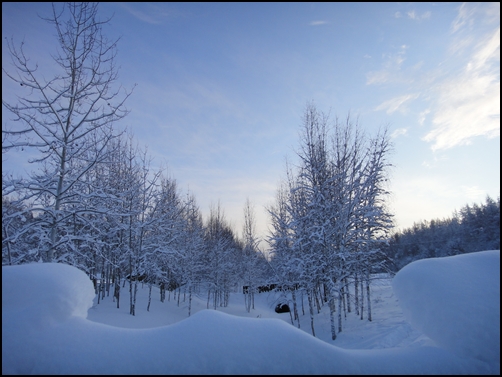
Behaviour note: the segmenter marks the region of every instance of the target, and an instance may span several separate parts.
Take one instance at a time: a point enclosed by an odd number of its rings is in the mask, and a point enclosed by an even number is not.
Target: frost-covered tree
[[[13,115],[12,121],[2,127],[2,150],[7,151],[14,148],[33,148],[39,155],[29,162],[42,164],[42,168],[26,179],[13,179],[5,183],[11,191],[22,193],[20,200],[33,202],[32,211],[36,211],[46,234],[43,240],[46,249],[42,255],[45,261],[59,260],[64,251],[59,248],[69,245],[59,241],[67,234],[64,223],[77,211],[78,203],[90,193],[80,191],[83,178],[87,172],[107,159],[106,146],[114,137],[113,124],[128,114],[124,104],[130,93],[113,88],[118,76],[115,62],[117,41],[109,41],[102,33],[102,28],[109,20],[98,20],[98,5],[94,3],[68,3],[52,6],[52,15],[45,20],[53,25],[57,34],[58,51],[52,56],[57,73],[47,80],[44,68],[32,63],[25,52],[24,43],[16,46],[13,39],[6,41],[14,70],[2,68],[8,78],[21,86],[24,91],[14,103],[2,99],[3,107]],[[85,208],[88,213],[93,208]],[[79,214],[84,210],[79,208]]]
[[[233,231],[226,221],[224,213],[219,203],[215,206],[211,206],[208,220],[206,226],[205,238],[206,252],[204,258],[206,264],[205,281],[207,285],[208,296],[207,307],[209,308],[212,297],[212,305],[215,310],[219,306],[227,306],[229,295],[231,289],[236,283],[237,269],[236,258],[239,245]]]
[[[313,104],[309,104],[305,111],[300,136],[300,145],[297,153],[299,162],[295,169],[287,169],[287,189],[280,194],[277,205],[270,210],[273,227],[270,243],[276,264],[281,266],[274,269],[287,280],[292,280],[306,290],[310,305],[312,331],[314,335],[313,317],[314,301],[322,283],[324,294],[329,304],[332,338],[336,338],[338,321],[338,332],[342,331],[342,312],[350,308],[348,281],[355,274],[365,272],[366,289],[369,293],[369,275],[379,242],[384,241],[392,224],[391,216],[385,206],[385,191],[386,172],[390,165],[386,162],[389,151],[389,141],[385,131],[371,139],[367,139],[360,130],[357,123],[352,121],[350,114],[343,123],[337,118],[331,123],[328,115],[319,112]],[[294,310],[296,319],[295,289],[292,293]],[[338,303],[338,319],[335,315]]]
[[[441,257],[485,250],[500,249],[500,197],[495,200],[487,196],[485,202],[480,204],[467,204],[458,210],[453,212],[450,218],[423,220],[414,223],[412,227],[401,230],[393,234],[386,252],[388,258],[393,260],[394,267],[396,271],[415,260],[433,257]]]
[[[179,268],[181,269],[182,283],[188,293],[188,317],[191,313],[192,297],[197,291],[202,280],[205,266],[203,263],[205,250],[204,239],[204,229],[202,217],[200,210],[196,202],[195,196],[187,194],[187,197],[183,206],[183,224],[182,237],[178,257]]]
[[[13,265],[37,261],[38,253],[36,238],[33,237],[36,232],[36,226],[31,211],[21,202],[13,200],[5,196],[2,196],[2,265]]]
[[[258,246],[259,241],[256,235],[255,226],[255,217],[253,208],[248,197],[245,204],[244,209],[243,242],[243,246],[240,260],[239,261],[240,269],[239,274],[246,289],[243,293],[245,301],[245,305],[247,312],[250,312],[251,308],[254,309],[254,296],[257,291],[258,285],[261,281],[260,274],[260,256]]]

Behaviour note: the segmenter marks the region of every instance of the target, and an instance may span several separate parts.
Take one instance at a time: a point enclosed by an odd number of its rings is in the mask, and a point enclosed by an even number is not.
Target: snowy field
[[[354,313],[349,313],[336,340],[331,340],[328,306],[315,317],[316,338],[312,337],[306,297],[304,316],[300,305],[301,329],[291,325],[289,313],[276,314],[274,309],[278,293],[263,293],[255,295],[255,308],[246,313],[243,294],[232,293],[228,307],[206,310],[206,297],[196,297],[192,303],[192,316],[188,318],[187,303],[181,294],[179,307],[171,292],[169,301],[161,302],[158,288],[153,287],[150,311],[146,311],[148,300],[148,287],[139,284],[136,316],[129,315],[129,296],[127,283],[121,292],[120,310],[109,296],[97,304],[92,284],[84,273],[72,267],[59,264],[34,264],[2,268],[2,374],[500,374],[500,251],[487,251],[450,257],[417,261],[403,268],[393,279],[380,275],[372,284],[373,321],[362,320]]]

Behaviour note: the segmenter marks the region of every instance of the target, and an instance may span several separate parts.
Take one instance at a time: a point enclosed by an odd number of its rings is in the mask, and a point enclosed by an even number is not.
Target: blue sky
[[[259,234],[267,234],[268,217],[263,206],[272,204],[279,183],[284,176],[286,157],[294,161],[302,115],[307,101],[314,101],[318,109],[343,118],[350,111],[367,133],[373,134],[382,126],[388,125],[394,141],[389,202],[399,228],[412,226],[413,222],[448,217],[467,203],[483,203],[487,194],[496,199],[500,191],[500,5],[496,3],[142,3],[102,3],[99,10],[102,18],[115,15],[103,31],[111,38],[121,36],[118,48],[119,81],[126,89],[138,84],[126,106],[132,111],[118,126],[128,128],[154,159],[154,166],[166,166],[183,191],[190,189],[195,195],[204,214],[219,200],[229,222],[241,232],[246,197],[254,204]],[[53,66],[49,53],[56,50],[54,29],[36,16],[49,14],[50,3],[2,3],[2,67],[12,72],[6,52],[5,36],[19,42],[24,38],[26,54],[49,75]],[[2,169],[19,171],[32,169],[25,163],[27,152],[2,155]],[[2,73],[2,99],[9,99],[20,88],[8,82]],[[2,125],[11,124],[8,114],[2,111]]]

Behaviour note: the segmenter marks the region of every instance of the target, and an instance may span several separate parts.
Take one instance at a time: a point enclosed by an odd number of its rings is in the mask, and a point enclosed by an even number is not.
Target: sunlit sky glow
[[[127,104],[132,113],[117,126],[129,129],[140,144],[147,147],[156,167],[167,166],[169,174],[176,179],[181,190],[193,191],[204,214],[219,200],[229,221],[240,234],[243,221],[243,208],[247,197],[254,204],[258,231],[263,236],[267,234],[268,216],[264,207],[273,203],[278,184],[285,175],[285,158],[294,159],[301,117],[307,101],[314,101],[318,109],[343,118],[350,111],[367,133],[374,134],[381,126],[388,125],[394,141],[389,202],[399,228],[408,227],[421,220],[450,217],[453,211],[467,204],[484,202],[486,195],[497,198],[500,191],[500,3],[130,3],[104,3],[100,5],[100,18],[114,17],[103,30],[110,39],[122,36],[118,46],[119,82],[126,88],[137,86]],[[12,73],[4,39],[12,37],[19,44],[24,38],[26,54],[50,77],[53,67],[49,53],[57,49],[54,29],[36,15],[48,16],[50,3],[2,3],[2,67]],[[2,170],[19,172],[33,169],[26,163],[28,151],[2,155]],[[11,99],[20,90],[2,73],[2,99]],[[2,110],[2,126],[12,125],[9,114]]]

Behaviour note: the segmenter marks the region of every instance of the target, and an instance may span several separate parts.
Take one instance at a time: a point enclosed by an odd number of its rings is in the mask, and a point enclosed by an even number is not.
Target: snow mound
[[[2,267],[2,308],[10,308],[8,312],[16,318],[18,322],[23,322],[27,325],[34,326],[42,326],[50,322],[61,322],[73,316],[86,318],[88,310],[92,305],[95,294],[92,284],[85,273],[68,265],[56,263],[34,263],[23,265]],[[2,309],[2,316],[7,313]]]
[[[425,346],[367,350],[345,350],[326,343],[280,320],[271,318],[242,318],[212,310],[203,310],[184,320],[169,326],[147,329],[134,329],[120,328],[89,321],[86,316],[94,295],[92,284],[85,274],[74,267],[58,264],[30,264],[26,265],[2,267],[2,374],[247,374],[496,374],[501,370],[499,366],[471,357],[462,358],[446,349]],[[406,286],[418,286],[422,276],[404,273],[397,278]],[[477,291],[466,294],[477,296]],[[493,345],[491,338],[485,340]]]
[[[406,266],[395,275],[392,285],[404,313],[410,323],[432,339],[440,346],[453,352],[462,357],[473,357],[481,360],[500,364],[500,250],[492,250],[440,258],[433,258],[416,261]]]

